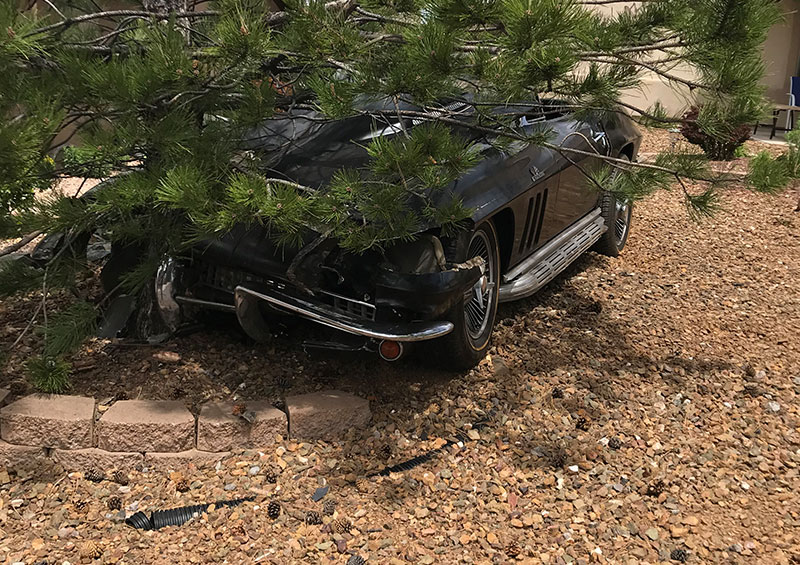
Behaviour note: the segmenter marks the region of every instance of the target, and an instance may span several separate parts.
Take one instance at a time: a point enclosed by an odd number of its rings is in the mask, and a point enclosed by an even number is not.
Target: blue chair
[[[800,110],[800,82],[800,77],[796,76],[791,76],[790,81],[789,104],[778,104],[774,105],[772,113],[772,126],[769,138],[772,139],[777,131],[790,131],[794,125],[794,110]],[[787,111],[786,128],[781,128],[777,125],[781,111]],[[757,122],[754,129],[754,135],[757,133],[760,123]]]
[[[797,106],[800,99],[800,77],[796,76],[792,76],[790,80],[789,105],[790,106]],[[794,110],[789,109],[787,113],[786,131],[793,129],[793,114]]]

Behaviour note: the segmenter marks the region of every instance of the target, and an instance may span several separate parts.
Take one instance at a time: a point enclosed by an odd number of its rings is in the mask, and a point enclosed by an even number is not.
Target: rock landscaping
[[[0,563],[233,563],[428,564],[751,563],[788,564],[800,562],[800,226],[795,192],[771,198],[732,188],[719,215],[697,224],[688,218],[678,191],[658,194],[637,206],[628,247],[615,261],[590,254],[531,299],[502,306],[492,353],[468,374],[425,369],[416,358],[396,365],[378,364],[372,356],[306,353],[293,329],[263,348],[214,328],[157,346],[129,346],[97,339],[76,357],[71,394],[96,398],[92,444],[60,448],[56,426],[44,427],[51,445],[23,446],[0,440]],[[127,444],[124,431],[144,425],[120,412],[121,398],[176,401],[159,422],[178,431],[174,437],[154,431],[149,443]],[[183,525],[142,532],[123,523],[131,514],[247,497],[256,497],[234,508],[214,507]],[[0,303],[0,332],[13,341],[26,324],[34,298]],[[20,384],[23,354],[13,351],[5,363],[0,383],[12,388],[10,408],[30,393]],[[305,415],[305,403],[332,390],[358,397],[348,409],[320,405],[319,416]],[[649,134],[644,152],[673,141],[668,133]],[[198,426],[192,444],[186,445],[186,412]],[[422,462],[402,472],[382,472],[417,456]],[[243,423],[252,411],[265,428],[255,433]],[[40,337],[30,334],[19,345],[34,351]],[[290,417],[277,428],[271,406]],[[100,447],[107,415],[112,436]],[[155,446],[171,449],[164,454],[147,450]],[[315,437],[293,436],[299,429]]]

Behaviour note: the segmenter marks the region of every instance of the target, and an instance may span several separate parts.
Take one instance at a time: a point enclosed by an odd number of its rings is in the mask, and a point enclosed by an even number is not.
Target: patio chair
[[[790,81],[789,104],[774,104],[772,112],[772,128],[769,136],[771,140],[775,135],[776,131],[789,131],[793,129],[794,125],[794,111],[800,112],[800,77],[796,76],[791,76]],[[787,115],[785,128],[777,126],[780,115],[782,111],[786,111]],[[757,121],[753,131],[753,135],[757,134],[761,121]]]

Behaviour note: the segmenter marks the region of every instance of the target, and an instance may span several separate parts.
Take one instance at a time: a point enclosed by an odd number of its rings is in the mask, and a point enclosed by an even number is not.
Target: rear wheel
[[[499,292],[499,251],[496,231],[491,222],[485,222],[476,228],[465,242],[457,246],[455,261],[462,262],[477,256],[484,258],[485,268],[483,276],[459,300],[449,312],[448,319],[455,325],[452,332],[434,343],[442,346],[444,356],[440,357],[442,364],[449,368],[467,369],[472,367],[480,361],[488,351],[496,316]]]
[[[632,204],[629,200],[620,198],[613,193],[608,191],[603,193],[601,201],[601,214],[605,221],[607,230],[595,245],[594,250],[604,255],[617,257],[625,246],[630,229],[632,214]],[[621,158],[628,159],[624,154]]]

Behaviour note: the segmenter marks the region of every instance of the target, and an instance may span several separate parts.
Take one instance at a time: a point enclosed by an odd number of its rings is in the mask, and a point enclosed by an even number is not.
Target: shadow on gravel
[[[276,339],[270,344],[255,344],[240,331],[234,319],[180,340],[177,351],[185,351],[184,356],[204,357],[204,348],[208,346],[217,351],[207,356],[211,365],[215,362],[226,366],[247,365],[247,371],[235,372],[211,369],[205,372],[213,387],[223,385],[233,390],[242,382],[247,383],[240,396],[279,398],[322,388],[337,388],[369,396],[380,417],[381,409],[415,413],[429,404],[431,398],[445,393],[455,395],[463,392],[468,371],[448,371],[437,366],[435,342],[413,349],[400,362],[388,363],[380,360],[375,353],[304,349],[302,341],[331,339],[329,333],[315,324],[296,318],[287,317],[275,325]],[[579,382],[596,394],[609,400],[616,396],[599,375],[622,370],[636,372],[661,363],[683,368],[688,374],[699,370],[730,368],[729,364],[703,362],[674,355],[657,358],[631,341],[629,321],[604,310],[602,301],[592,297],[573,281],[591,267],[603,267],[604,258],[590,252],[581,257],[544,288],[529,299],[501,305],[494,340],[494,351],[508,357],[516,357],[526,371],[535,377],[560,370],[585,372]]]
[[[722,359],[704,360],[685,357],[678,351],[666,354],[647,351],[632,341],[630,336],[642,328],[633,326],[632,321],[604,308],[602,300],[597,300],[574,284],[574,280],[590,267],[601,266],[607,259],[592,253],[582,256],[534,296],[520,301],[500,305],[495,340],[503,352],[522,359],[525,370],[534,375],[562,370],[569,371],[579,370],[587,373],[578,381],[600,396],[609,399],[614,396],[601,375],[625,371],[642,373],[654,366],[667,365],[673,370],[667,372],[665,380],[682,380],[675,368],[681,368],[687,374],[702,371],[733,369],[738,367]]]

